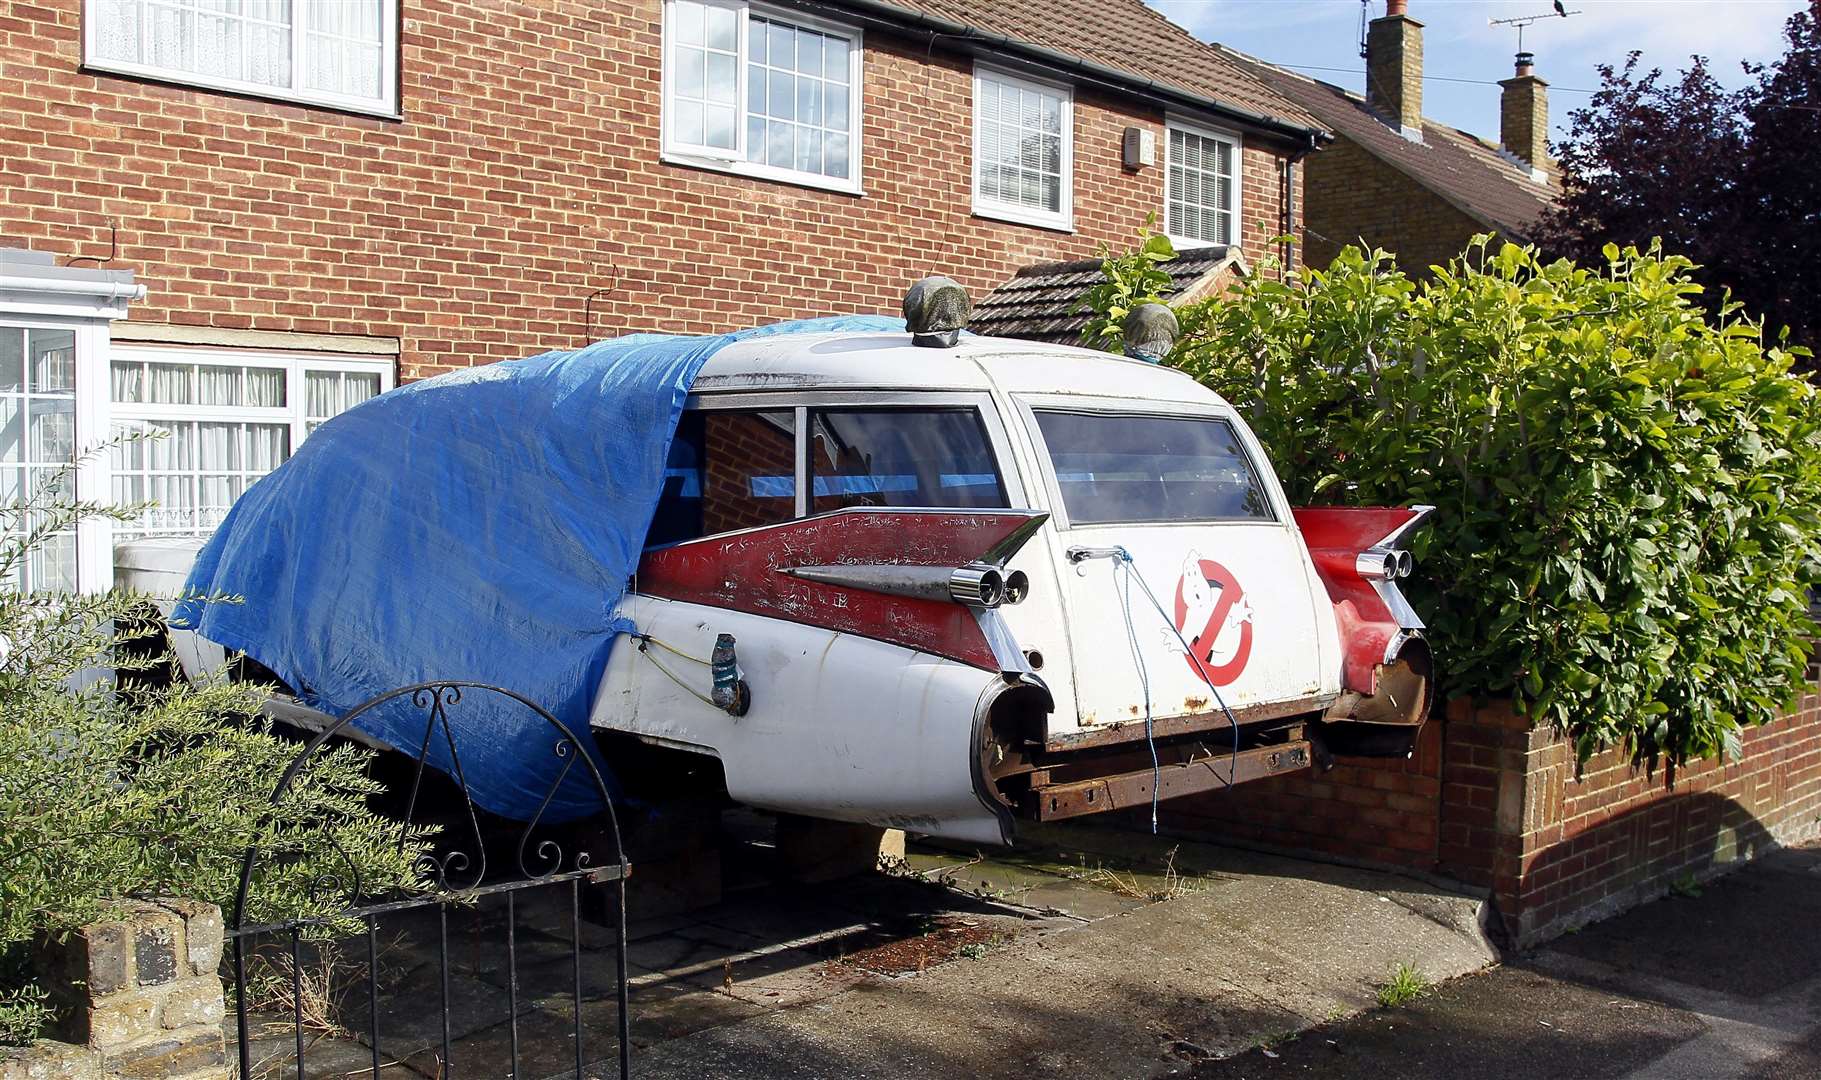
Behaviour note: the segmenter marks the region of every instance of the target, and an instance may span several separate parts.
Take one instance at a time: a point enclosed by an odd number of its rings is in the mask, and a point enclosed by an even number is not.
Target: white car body
[[[941,519],[907,506],[812,516],[818,483],[811,475],[816,410],[959,410],[977,415],[1007,507],[1049,515],[999,570],[1028,577],[1028,596],[1018,603],[973,610],[997,663],[968,662],[916,644],[917,629],[878,634],[838,613],[854,589],[754,606],[725,598],[774,587],[781,573],[807,565],[791,553],[802,528],[786,521],[697,538],[652,553],[619,607],[641,636],[615,645],[591,709],[595,730],[718,761],[732,799],[761,809],[898,828],[984,843],[1010,842],[1016,818],[1059,817],[1125,807],[1304,767],[1323,755],[1315,729],[1363,716],[1402,735],[1414,732],[1427,705],[1427,655],[1415,656],[1419,625],[1395,592],[1395,572],[1348,583],[1385,599],[1362,662],[1348,668],[1347,604],[1312,552],[1262,448],[1230,404],[1177,370],[1078,348],[964,335],[953,347],[919,347],[909,334],[815,333],[753,338],[720,349],[695,378],[688,410],[762,412],[790,422],[796,440],[790,518],[836,526],[907,522],[903,550],[889,558],[827,557],[833,572],[920,563],[917,528],[968,517],[979,508],[945,507]],[[1039,415],[1221,421],[1233,431],[1263,501],[1248,520],[1072,521],[1064,487]],[[721,635],[732,635],[750,704],[742,714],[713,704],[707,664]],[[698,549],[690,588],[647,587]],[[1371,708],[1379,674],[1395,672],[1407,699]],[[733,551],[761,561],[739,574],[714,562]],[[208,665],[195,642],[179,642],[192,676]],[[1371,552],[1391,551],[1397,538],[1380,529]],[[1169,622],[1125,570],[1127,566],[1173,618]]]

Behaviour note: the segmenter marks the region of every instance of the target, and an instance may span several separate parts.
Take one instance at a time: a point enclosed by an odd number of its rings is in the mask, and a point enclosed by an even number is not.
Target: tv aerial
[[[1562,0],[1553,0],[1553,11],[1503,19],[1488,19],[1489,26],[1511,26],[1516,28],[1518,50],[1520,54],[1524,53],[1523,37],[1525,28],[1536,23],[1557,18],[1565,18],[1584,13],[1580,10],[1567,10]]]

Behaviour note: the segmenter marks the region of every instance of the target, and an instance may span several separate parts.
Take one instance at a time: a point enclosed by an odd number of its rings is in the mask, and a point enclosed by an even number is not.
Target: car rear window
[[[1034,412],[1048,450],[1070,524],[1220,521],[1271,521],[1276,519],[1263,487],[1232,425],[1223,419],[1050,410]]]

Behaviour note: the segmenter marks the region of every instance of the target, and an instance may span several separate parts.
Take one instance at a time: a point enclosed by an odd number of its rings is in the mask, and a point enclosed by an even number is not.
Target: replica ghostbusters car
[[[596,732],[684,760],[716,763],[728,796],[760,809],[897,828],[979,842],[1011,842],[1017,819],[1048,820],[1127,808],[1323,764],[1331,753],[1404,756],[1429,709],[1431,664],[1418,619],[1397,589],[1412,564],[1404,543],[1427,508],[1292,508],[1246,422],[1222,399],[1180,372],[1138,359],[1055,345],[955,334],[962,318],[925,297],[907,302],[909,330],[866,328],[767,334],[721,344],[690,372],[641,546],[611,610],[613,646],[584,678],[580,708]],[[248,633],[223,636],[325,713],[346,707],[280,645]],[[195,591],[254,591],[196,572]],[[193,668],[208,646],[178,632]],[[480,629],[504,642],[524,618]],[[336,548],[340,566],[360,559]]]

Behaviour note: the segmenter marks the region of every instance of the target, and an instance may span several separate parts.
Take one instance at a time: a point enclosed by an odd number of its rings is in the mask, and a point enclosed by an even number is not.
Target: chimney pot
[[[1367,43],[1367,99],[1369,107],[1408,137],[1420,141],[1422,128],[1423,24],[1409,17],[1404,0],[1387,0],[1387,15],[1368,24]]]

